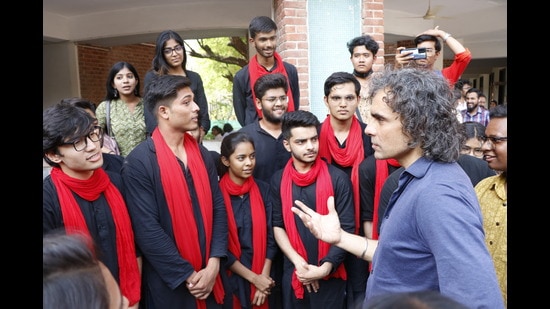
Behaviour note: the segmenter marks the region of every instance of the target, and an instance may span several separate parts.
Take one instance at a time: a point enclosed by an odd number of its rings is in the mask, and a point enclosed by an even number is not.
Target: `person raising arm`
[[[400,53],[406,47],[398,47],[395,57],[396,64],[402,67],[411,64],[419,68],[426,69],[446,78],[452,88],[466,69],[472,58],[470,50],[465,47],[449,33],[439,29],[439,25],[433,29],[429,29],[415,37],[414,42],[417,48],[426,48],[426,58],[413,60],[413,52]],[[439,38],[441,38],[442,42],[448,46],[454,54],[454,58],[451,65],[440,70],[436,70],[434,66],[438,58],[441,54],[442,44]]]
[[[364,131],[370,136],[376,160],[394,158],[404,169],[399,175],[398,185],[391,197],[381,221],[379,242],[344,233],[339,229],[334,209],[341,206],[339,201],[329,201],[324,218],[309,211],[300,216],[310,230],[317,236],[364,259],[372,260],[372,270],[368,276],[363,307],[368,306],[374,297],[385,294],[423,290],[438,291],[471,308],[505,308],[493,263],[485,242],[482,216],[478,199],[468,176],[457,162],[465,136],[460,133],[461,129],[453,107],[454,97],[446,80],[427,70],[412,67],[395,70],[388,67],[386,71],[372,77],[369,95],[373,120]],[[305,205],[295,202],[304,211],[308,211]]]

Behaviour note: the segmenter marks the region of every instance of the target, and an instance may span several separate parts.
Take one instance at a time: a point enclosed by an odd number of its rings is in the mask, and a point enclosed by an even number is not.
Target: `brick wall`
[[[415,45],[413,40],[403,40],[395,43],[388,43],[386,47],[386,54],[384,58],[385,58],[385,64],[394,65],[395,61],[395,55],[397,47],[403,46],[404,47],[409,48],[417,46]]]
[[[309,110],[309,70],[308,66],[309,62],[308,51],[309,48],[307,30],[307,1],[293,1],[277,0],[273,2],[274,8],[274,19],[277,24],[278,30],[278,41],[283,43],[278,46],[277,51],[285,61],[296,66],[298,73],[300,92],[300,109]]]
[[[307,12],[307,0],[292,1],[284,0],[276,0],[273,2],[274,10],[274,19],[278,27],[278,38],[279,42],[285,42],[278,47],[277,51],[284,60],[296,66],[299,75],[300,95],[300,109],[305,110],[309,110],[309,71],[308,66],[309,62],[308,51],[309,47],[308,43]],[[374,65],[373,71],[378,71],[382,69],[384,65],[384,40],[383,0],[362,0],[362,34],[369,34],[379,43],[380,47],[378,54],[383,56],[378,57]]]
[[[78,45],[78,52],[81,96],[99,104],[103,99],[106,93],[105,87],[106,79],[110,68],[116,61],[127,61],[136,67],[142,82],[146,72],[150,69],[154,50],[154,43],[145,45],[139,44],[111,47],[103,47],[84,45]],[[296,66],[298,71],[300,87],[300,101],[301,109],[309,110],[309,72],[307,14],[307,0],[290,1],[286,0],[273,0],[274,19],[279,29],[279,42],[285,42],[276,49],[286,61]],[[384,59],[384,23],[383,0],[362,0],[362,34],[368,34],[377,40],[380,46],[377,59],[374,65],[374,71],[380,71],[388,59]],[[141,93],[143,96],[143,83],[141,83]]]
[[[84,45],[78,45],[78,59],[80,82],[81,97],[91,100],[97,105],[103,100],[106,94],[106,80],[110,69],[117,61],[125,61],[133,65],[138,72],[140,80],[140,92],[143,96],[143,82],[146,72],[151,68],[151,64],[154,53],[154,44],[150,45],[135,44],[131,45],[110,47],[103,47]]]
[[[369,35],[379,43],[379,50],[377,54],[377,58],[373,66],[373,71],[376,72],[383,69],[385,62],[385,56],[386,47],[384,43],[384,0],[362,0],[362,35]]]

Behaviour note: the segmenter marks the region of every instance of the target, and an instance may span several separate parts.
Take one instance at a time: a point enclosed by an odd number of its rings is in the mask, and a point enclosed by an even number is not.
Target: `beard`
[[[262,114],[264,119],[268,122],[272,123],[277,124],[282,122],[282,116],[280,117],[274,117],[270,110],[262,109]]]

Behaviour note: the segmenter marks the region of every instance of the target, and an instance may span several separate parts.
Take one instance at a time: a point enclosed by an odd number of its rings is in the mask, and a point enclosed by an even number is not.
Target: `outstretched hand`
[[[304,224],[316,238],[331,244],[335,244],[340,241],[342,232],[339,219],[334,204],[334,197],[330,196],[327,201],[328,214],[322,215],[313,210],[300,201],[296,200],[295,203],[297,205],[290,208],[296,215],[298,215]]]

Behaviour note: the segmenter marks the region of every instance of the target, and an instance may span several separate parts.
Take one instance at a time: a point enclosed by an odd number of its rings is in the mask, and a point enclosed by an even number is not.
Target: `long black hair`
[[[183,56],[182,67],[185,73],[187,74],[186,66],[187,58],[185,46],[184,41],[179,34],[172,30],[165,30],[159,34],[156,41],[155,52],[152,62],[153,71],[160,75],[168,74],[169,69],[169,65],[165,59],[163,50],[164,50],[166,42],[171,39],[174,39],[178,44],[182,46],[183,50]]]
[[[104,100],[108,100],[109,101],[117,98],[118,96],[116,89],[113,86],[114,79],[118,72],[120,72],[123,68],[127,68],[132,72],[134,76],[137,81],[134,91],[134,95],[141,98],[140,91],[140,80],[139,75],[137,71],[133,65],[127,62],[119,61],[112,66],[109,72],[108,77],[106,83],[106,90],[107,94]]]

